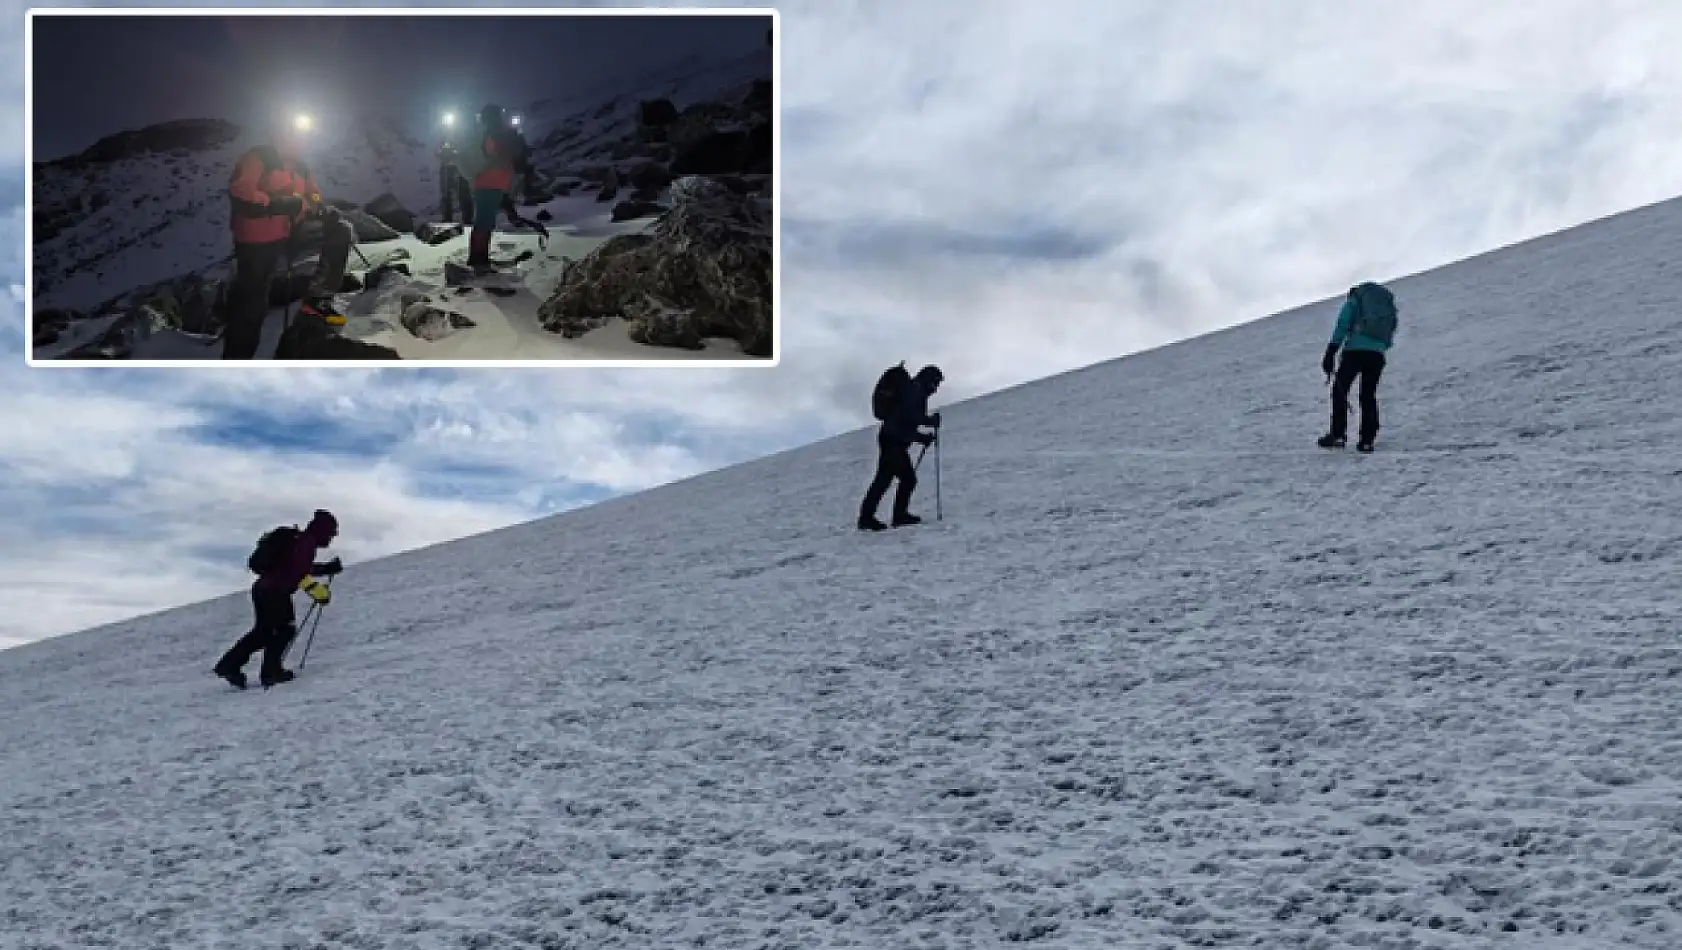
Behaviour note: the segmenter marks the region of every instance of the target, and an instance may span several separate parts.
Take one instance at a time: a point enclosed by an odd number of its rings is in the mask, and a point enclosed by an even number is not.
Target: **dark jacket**
[[[533,171],[530,159],[531,153],[530,146],[519,127],[511,128],[511,144],[513,148],[512,162],[514,170],[517,174],[528,175]]]
[[[881,429],[882,436],[892,443],[908,446],[917,440],[919,426],[934,426],[934,421],[928,414],[927,404],[930,392],[922,378],[913,378],[910,384],[905,386],[898,401],[888,413]]]
[[[330,543],[331,535],[319,521],[314,521],[301,531],[292,549],[275,569],[259,576],[253,585],[256,589],[289,593],[297,590],[307,576],[321,576],[331,573],[328,565],[315,562],[316,551]]]

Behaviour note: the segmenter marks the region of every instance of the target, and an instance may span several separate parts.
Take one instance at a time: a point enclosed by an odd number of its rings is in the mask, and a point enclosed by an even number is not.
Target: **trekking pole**
[[[286,250],[287,264],[285,278],[285,294],[291,298],[293,283],[292,275],[293,269],[293,247],[289,236]],[[289,300],[283,309],[283,332],[289,330],[294,320],[298,300]]]
[[[319,605],[313,604],[306,610],[301,622],[297,624],[295,630],[282,651],[281,658],[282,665],[290,654],[291,647],[295,645],[297,633],[310,625],[312,616]]]
[[[307,663],[307,657],[315,635],[315,633],[318,629],[324,610],[317,609],[314,622],[311,626],[309,636],[307,637],[305,647],[299,663],[298,669],[302,671]]]
[[[940,447],[941,439],[937,436],[935,443],[935,458],[934,462],[935,470],[936,503],[937,521],[943,521],[941,493],[941,451]]]
[[[314,639],[315,633],[318,628],[325,607],[318,603],[312,606],[315,611],[315,621],[311,628],[298,668],[300,670],[304,669],[309,651]],[[333,579],[329,578],[325,585],[330,593]]]

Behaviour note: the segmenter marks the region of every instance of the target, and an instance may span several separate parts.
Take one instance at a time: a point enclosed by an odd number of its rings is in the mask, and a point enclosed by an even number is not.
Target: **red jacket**
[[[483,148],[490,161],[489,166],[475,177],[473,184],[474,190],[487,189],[494,189],[506,192],[510,190],[513,182],[513,155],[503,154],[506,150],[498,140],[495,134],[484,137]]]
[[[288,238],[296,224],[304,219],[312,205],[321,203],[321,194],[307,166],[281,159],[272,148],[258,147],[248,151],[237,162],[231,174],[228,191],[231,203],[230,218],[234,242],[239,243],[270,243]],[[295,215],[276,214],[270,206],[273,199],[294,195],[305,199],[304,209]],[[265,163],[265,153],[275,167],[271,168]]]

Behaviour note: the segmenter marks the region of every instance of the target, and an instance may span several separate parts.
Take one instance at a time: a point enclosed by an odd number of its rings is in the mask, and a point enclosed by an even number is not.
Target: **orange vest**
[[[284,240],[289,237],[294,226],[303,220],[310,204],[321,202],[320,193],[307,166],[286,162],[269,146],[260,146],[247,151],[235,165],[229,181],[230,219],[234,242],[244,244],[260,244]],[[305,199],[305,209],[292,216],[271,213],[271,200],[295,195]]]

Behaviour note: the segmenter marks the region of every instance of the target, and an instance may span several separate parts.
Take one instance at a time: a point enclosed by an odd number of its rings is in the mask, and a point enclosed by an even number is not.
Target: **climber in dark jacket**
[[[212,671],[242,690],[247,684],[242,669],[254,653],[261,650],[263,655],[259,673],[261,683],[266,687],[290,681],[295,675],[281,667],[281,659],[297,632],[291,593],[301,588],[320,606],[330,602],[330,589],[313,577],[337,575],[343,568],[338,557],[324,563],[315,562],[316,551],[330,545],[338,533],[336,517],[324,510],[317,510],[309,524],[299,533],[292,546],[273,568],[258,575],[251,588],[255,619],[253,627],[217,663]]]
[[[894,527],[918,524],[922,520],[908,511],[909,503],[917,484],[915,466],[910,457],[909,448],[912,443],[928,445],[935,441],[935,435],[920,432],[921,427],[939,428],[940,414],[929,415],[927,408],[928,398],[937,391],[944,378],[941,370],[933,365],[923,367],[904,388],[878,432],[879,459],[876,473],[861,505],[857,527],[862,530],[882,530],[887,527],[876,516],[877,509],[890,484],[897,479],[898,485],[893,506],[892,523]]]

